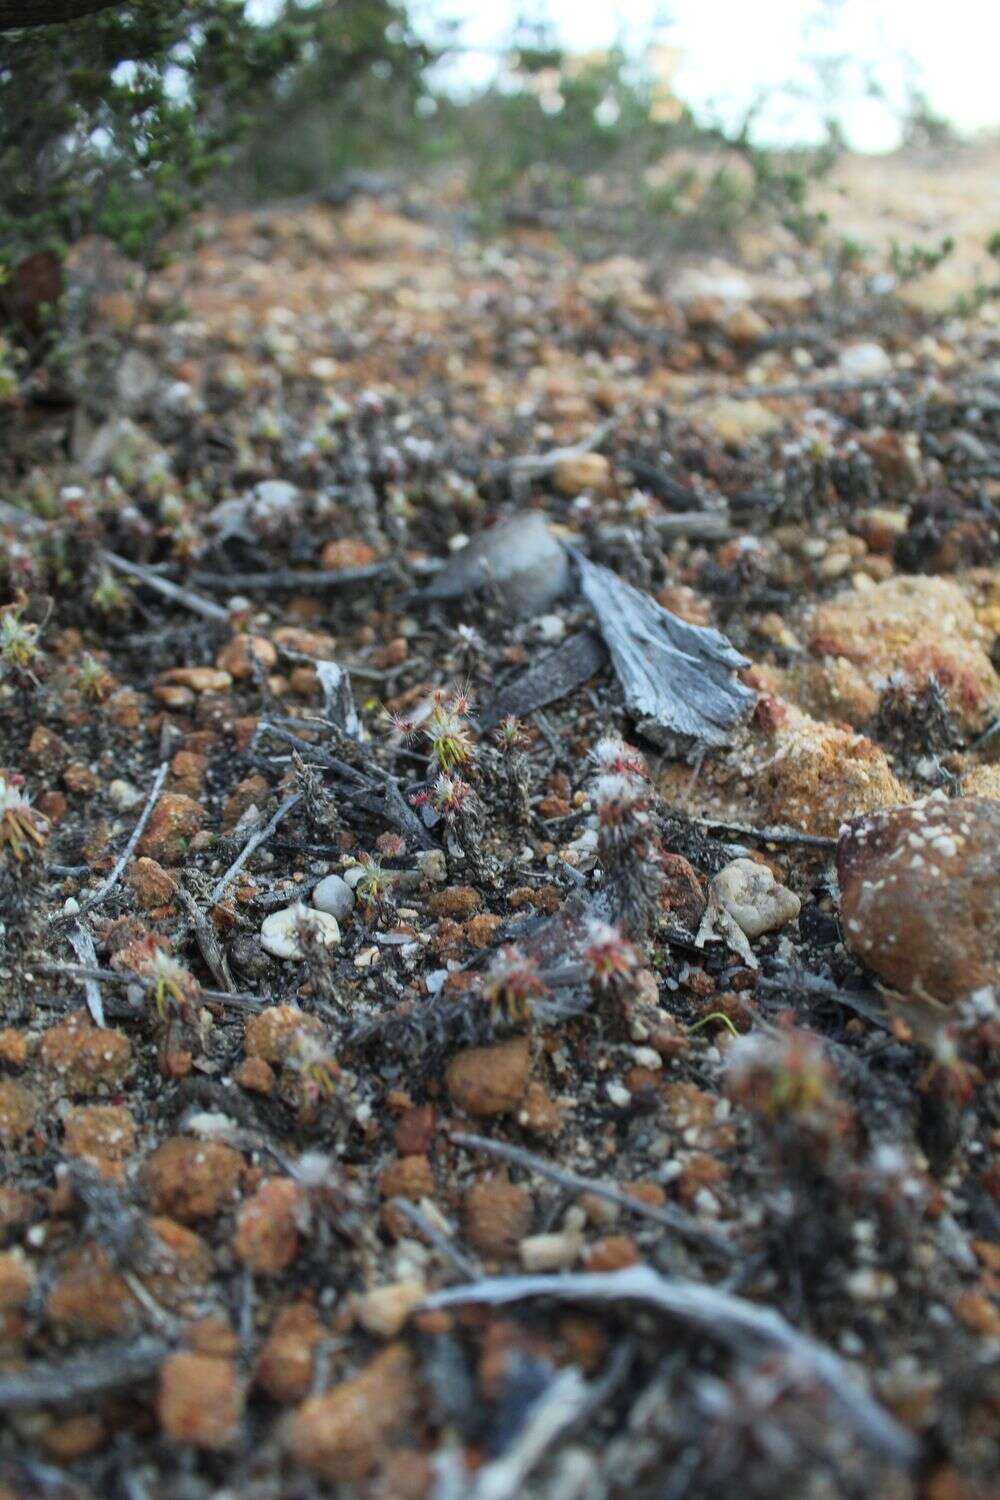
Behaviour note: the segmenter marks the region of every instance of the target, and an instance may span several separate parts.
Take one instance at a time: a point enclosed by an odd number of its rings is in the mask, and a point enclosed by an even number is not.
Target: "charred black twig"
[[[385,576],[396,569],[396,564],[389,562],[378,562],[337,570],[306,570],[280,569],[264,572],[234,573],[206,572],[198,571],[192,575],[193,581],[204,587],[217,587],[235,591],[253,591],[263,589],[320,589],[344,587],[352,584],[369,582]]]
[[[757,842],[792,845],[832,851],[836,850],[839,841],[835,838],[818,836],[782,827],[755,828],[751,826],[707,818],[689,817],[687,820],[701,827],[749,838]]]

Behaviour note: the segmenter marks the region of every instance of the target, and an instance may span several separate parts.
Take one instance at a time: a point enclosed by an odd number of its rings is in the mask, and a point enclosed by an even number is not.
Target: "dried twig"
[[[91,934],[82,923],[77,922],[68,930],[67,937],[81,965],[97,965],[96,949]],[[96,1026],[104,1028],[105,1018],[102,998],[98,984],[90,974],[82,974],[88,1010]]]
[[[899,370],[883,376],[859,377],[855,378],[835,377],[807,382],[794,382],[783,384],[756,384],[737,387],[721,393],[728,399],[745,400],[774,397],[781,398],[828,394],[845,394],[912,385],[921,377],[917,371]],[[704,389],[693,393],[689,399],[693,401],[720,394],[716,391]]]
[[[565,1300],[608,1302],[619,1306],[624,1300],[643,1303],[744,1355],[771,1351],[781,1353],[808,1378],[825,1390],[861,1442],[898,1464],[912,1464],[917,1452],[916,1440],[868,1394],[848,1367],[832,1350],[799,1332],[774,1309],[757,1305],[734,1294],[688,1280],[664,1277],[647,1266],[635,1266],[619,1272],[500,1277],[434,1293],[423,1305],[430,1310],[473,1303],[497,1305],[544,1296]]]
[[[131,1341],[114,1341],[56,1364],[35,1363],[18,1372],[0,1375],[0,1411],[28,1410],[41,1406],[64,1406],[110,1391],[132,1386],[153,1376],[169,1352],[169,1346],[165,1341],[147,1336]]]
[[[737,1253],[730,1239],[721,1232],[702,1225],[681,1210],[667,1206],[656,1207],[636,1199],[619,1189],[595,1179],[591,1179],[552,1164],[526,1150],[471,1133],[459,1132],[451,1136],[455,1144],[516,1164],[547,1178],[572,1191],[592,1193],[656,1223],[682,1238],[730,1257]]]
[[[224,874],[216,883],[210,895],[210,904],[214,905],[221,900],[227,885],[242,869],[254,852],[268,840],[284,819],[302,799],[302,792],[296,792],[287,797],[280,805],[267,825],[251,834],[240,853]]]
[[[68,914],[61,912],[55,914],[50,920],[56,923],[67,920],[68,916],[81,917],[102,903],[115,887],[141,838],[158,798],[169,769],[169,762],[163,762],[158,768],[154,781],[141,815],[125,847],[111,871],[99,888],[75,912]]]
[[[454,1267],[460,1274],[473,1280],[478,1280],[483,1274],[476,1262],[453,1245],[417,1205],[401,1197],[391,1199],[392,1207],[413,1224],[420,1232]]]
[[[687,817],[689,821],[701,827],[750,838],[758,842],[792,845],[835,851],[838,845],[838,839],[814,835],[778,826],[761,828],[709,818]]]
[[[389,560],[336,570],[306,570],[280,569],[267,572],[233,573],[199,571],[192,575],[193,581],[203,587],[211,587],[238,592],[265,589],[320,589],[342,587],[352,584],[372,581],[391,573],[396,565]]]
[[[625,413],[620,411],[601,424],[586,438],[573,445],[550,450],[546,453],[523,455],[491,465],[488,472],[495,477],[504,474],[523,479],[529,479],[551,472],[562,462],[584,456],[598,447],[604,440],[623,420]]]
[[[125,559],[112,552],[105,550],[100,553],[102,561],[116,571],[136,577],[146,586],[204,618],[228,624],[229,615],[226,609],[202,597],[186,587],[174,583],[162,577],[149,567]]]
[[[32,964],[32,973],[80,979],[126,987],[137,982],[137,976],[133,973],[115,971],[92,966],[48,963]],[[199,996],[206,1000],[222,1002],[243,1009],[262,1010],[271,1002],[266,998],[243,992],[208,989],[199,986]],[[36,995],[33,1003],[44,1003]]]

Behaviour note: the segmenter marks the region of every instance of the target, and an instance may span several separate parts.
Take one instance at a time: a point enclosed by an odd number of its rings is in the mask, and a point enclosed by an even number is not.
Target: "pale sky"
[[[657,0],[538,0],[529,7],[510,0],[415,0],[413,12],[431,32],[435,18],[450,16],[461,21],[459,36],[467,47],[487,49],[487,54],[466,53],[453,66],[454,77],[478,81],[487,79],[496,63],[491,56],[507,37],[519,11],[552,18],[563,42],[578,51],[597,49],[621,37],[627,46],[642,45],[666,11],[668,22],[657,30],[659,40],[683,50],[684,58],[677,80],[678,93],[700,115],[710,112],[732,125],[761,94],[768,92],[769,102],[758,118],[757,135],[764,142],[787,142],[818,137],[824,109],[815,102],[821,89],[809,57],[846,58],[837,113],[853,148],[871,151],[890,149],[898,142],[898,106],[906,97],[908,80],[917,83],[934,109],[965,133],[1000,127],[1000,6],[993,0],[828,0]],[[868,78],[874,78],[888,94],[889,104],[868,96]]]

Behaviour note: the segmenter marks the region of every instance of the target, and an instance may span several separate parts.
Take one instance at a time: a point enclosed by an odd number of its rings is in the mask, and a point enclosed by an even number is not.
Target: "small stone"
[[[362,1326],[368,1332],[382,1338],[391,1338],[400,1333],[412,1313],[427,1297],[427,1289],[424,1282],[409,1280],[394,1283],[374,1289],[358,1299],[355,1305],[358,1319]]]
[[[579,1233],[566,1231],[534,1235],[521,1240],[519,1254],[523,1270],[529,1274],[569,1269],[578,1261],[583,1251],[584,1241]]]
[[[434,1195],[435,1189],[435,1179],[430,1162],[424,1154],[414,1154],[400,1157],[385,1168],[379,1177],[379,1190],[384,1199],[400,1197],[417,1203],[422,1197]]]
[[[502,924],[502,919],[499,915],[491,913],[481,913],[469,919],[465,926],[464,932],[466,940],[473,948],[482,949],[490,947],[494,941],[498,930]]]
[[[872,1267],[862,1267],[849,1275],[846,1279],[846,1287],[852,1300],[862,1303],[873,1303],[887,1300],[895,1296],[898,1284],[895,1277],[887,1271]]]
[[[837,367],[840,375],[848,379],[862,379],[877,378],[890,374],[893,368],[891,359],[883,347],[875,342],[866,341],[852,344],[845,347],[840,354]]]
[[[493,1046],[465,1049],[454,1057],[447,1068],[446,1079],[449,1092],[454,1106],[476,1117],[489,1117],[512,1113],[516,1109],[524,1095],[527,1086],[530,1061],[529,1043],[527,1037],[519,1037]]]
[[[412,1356],[403,1343],[393,1343],[377,1356],[355,1377],[303,1402],[292,1420],[288,1443],[294,1460],[331,1484],[358,1483],[366,1477],[384,1454],[388,1440],[405,1427],[416,1404],[416,1382]]]
[[[603,494],[610,490],[612,481],[612,467],[608,458],[598,453],[588,453],[560,460],[553,471],[553,483],[560,493],[573,497],[588,490]]]
[[[337,874],[330,874],[320,881],[313,890],[311,898],[311,905],[319,911],[324,912],[339,920],[345,920],[353,909],[355,901],[354,893],[341,876]]]
[[[894,808],[854,820],[842,833],[837,855],[843,937],[849,948],[905,999],[898,1011],[925,1039],[952,1007],[977,990],[993,990],[995,1000],[1000,991],[1000,803],[988,799],[931,797],[908,806]]]
[[[355,539],[343,539],[327,542],[321,553],[321,567],[328,570],[337,571],[368,565],[377,561],[377,553],[371,545],[363,541]]]
[[[170,768],[174,783],[183,788],[186,793],[194,796],[200,790],[210,763],[209,756],[186,750],[180,750],[172,758]]]
[[[163,865],[176,865],[182,861],[192,838],[201,830],[206,815],[200,804],[185,794],[176,792],[165,792],[160,795],[137,849],[138,856],[147,856]]]
[[[423,593],[427,599],[458,599],[492,585],[509,616],[513,618],[531,617],[547,610],[570,585],[570,564],[566,552],[549,530],[544,517],[538,512],[521,512],[506,522],[483,532],[453,557]]]
[[[20,1247],[0,1254],[0,1338],[5,1326],[4,1314],[20,1310],[26,1305],[35,1283],[35,1273]]]
[[[239,1260],[256,1274],[276,1275],[288,1268],[296,1258],[299,1246],[299,1226],[305,1209],[302,1189],[291,1178],[264,1179],[252,1197],[245,1202],[239,1213],[232,1247]]]
[[[243,1157],[231,1147],[219,1141],[200,1141],[189,1137],[173,1136],[157,1148],[144,1162],[140,1176],[155,1212],[169,1216],[187,1224],[214,1217],[234,1201],[243,1166]]]
[[[443,851],[439,849],[420,851],[415,856],[417,866],[424,878],[435,884],[443,884],[447,878],[447,867]]]
[[[275,1074],[270,1064],[260,1057],[247,1057],[234,1074],[235,1080],[240,1087],[252,1092],[267,1096],[273,1092],[275,1084]]]
[[[214,1258],[207,1244],[198,1234],[166,1216],[154,1216],[148,1220],[148,1229],[156,1242],[150,1257],[151,1268],[143,1271],[143,1284],[157,1302],[177,1312],[183,1311],[197,1290],[208,1283],[214,1271]],[[221,1352],[204,1348],[201,1352]]]
[[[482,896],[473,886],[452,886],[431,896],[428,905],[433,915],[460,919],[471,916],[482,903]]]
[[[93,769],[85,763],[80,761],[75,761],[66,767],[62,777],[63,784],[69,792],[85,796],[94,796],[100,785],[99,779]]]
[[[395,1128],[394,1141],[396,1149],[401,1156],[426,1152],[433,1141],[436,1125],[435,1110],[429,1105],[407,1108]]]
[[[76,1012],[64,1022],[50,1028],[44,1033],[39,1051],[39,1061],[45,1070],[54,1074],[64,1083],[66,1094],[86,1096],[115,1089],[121,1085],[131,1068],[132,1048],[128,1038],[119,1031],[94,1026],[86,1012]]]
[[[157,683],[184,686],[199,694],[209,692],[223,692],[232,686],[232,678],[229,672],[213,667],[187,667],[171,669],[160,674]]]
[[[177,885],[176,879],[155,860],[148,857],[143,857],[134,861],[129,870],[128,880],[139,904],[144,910],[153,910],[171,903],[176,893]]]
[[[244,1394],[233,1360],[181,1351],[168,1356],[161,1369],[157,1411],[162,1431],[172,1441],[210,1450],[226,1449],[237,1437],[244,1406]]]
[[[298,935],[305,927],[322,947],[337,947],[341,939],[340,928],[335,917],[325,912],[311,909],[300,902],[269,915],[264,921],[260,930],[260,941],[264,950],[275,958],[300,960],[306,956]]]
[[[239,782],[228,797],[223,807],[221,823],[223,832],[230,832],[251,807],[263,808],[271,794],[270,784],[264,776],[259,773],[254,773]]]
[[[472,1248],[488,1259],[508,1260],[516,1254],[519,1244],[529,1232],[534,1214],[532,1195],[524,1188],[513,1184],[504,1176],[486,1176],[478,1179],[466,1191],[463,1202],[463,1220],[465,1236]]]
[[[302,1301],[294,1303],[280,1312],[261,1350],[256,1370],[255,1384],[274,1400],[284,1404],[300,1401],[307,1396],[313,1379],[315,1351],[328,1335],[319,1321],[315,1307],[309,1302]]]
[[[1000,1338],[1000,1310],[990,1298],[982,1292],[973,1289],[962,1293],[958,1298],[954,1306],[955,1315],[968,1331],[977,1335],[994,1339]]]
[[[28,1058],[28,1045],[25,1033],[17,1028],[8,1027],[0,1030],[0,1062],[7,1066],[20,1069],[24,1067]]]
[[[557,1135],[562,1130],[562,1112],[558,1102],[551,1097],[544,1085],[538,1081],[530,1081],[528,1085],[517,1118],[520,1125],[534,1135],[546,1137]]]
[[[641,1263],[642,1258],[635,1241],[630,1235],[616,1235],[603,1238],[596,1241],[587,1248],[584,1258],[585,1269],[592,1273],[613,1272]]]
[[[249,1019],[245,1030],[244,1049],[247,1057],[261,1058],[270,1064],[281,1064],[298,1048],[300,1037],[307,1036],[319,1039],[323,1034],[323,1026],[319,1018],[308,1014],[292,1005],[278,1005],[270,1007]]]
[[[818,835],[836,837],[843,822],[858,814],[905,802],[908,793],[894,775],[884,752],[869,739],[845,727],[813,720],[790,705],[780,704],[783,713],[773,720],[753,780],[767,820]]]
[[[735,448],[742,447],[747,443],[770,435],[781,427],[781,419],[759,400],[740,401],[730,397],[718,397],[698,409],[698,420],[710,429],[718,440],[728,446]]]
[[[275,647],[264,637],[238,634],[225,644],[217,654],[215,662],[216,668],[228,675],[233,680],[240,681],[253,677],[254,661],[267,673],[277,665],[278,655]]]
[[[99,1246],[87,1243],[70,1251],[57,1277],[50,1287],[45,1303],[45,1318],[51,1328],[72,1336],[95,1339],[123,1334],[129,1327],[137,1314],[137,1305],[124,1279],[113,1267],[107,1252]]]
[[[798,917],[801,907],[800,899],[787,888],[776,881],[769,867],[742,857],[725,866],[712,880],[711,887],[717,900],[750,939],[780,928]]]
[[[33,767],[48,774],[60,771],[69,761],[70,751],[67,745],[52,731],[39,723],[33,731],[27,749],[27,757]]]

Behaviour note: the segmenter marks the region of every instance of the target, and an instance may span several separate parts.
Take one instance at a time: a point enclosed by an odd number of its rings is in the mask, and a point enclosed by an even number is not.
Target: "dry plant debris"
[[[998,1033],[1000,501],[996,323],[988,304],[942,323],[773,242],[765,266],[663,268],[627,255],[588,263],[536,231],[491,247],[359,194],[347,205],[221,218],[136,301],[110,283],[104,304],[137,313],[133,349],[109,395],[72,421],[54,402],[19,411],[0,505],[0,1489],[5,1494],[208,1500],[216,1494],[397,1497],[815,1495],[981,1500],[995,1477],[1000,1264]]]

